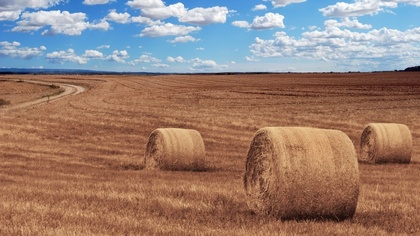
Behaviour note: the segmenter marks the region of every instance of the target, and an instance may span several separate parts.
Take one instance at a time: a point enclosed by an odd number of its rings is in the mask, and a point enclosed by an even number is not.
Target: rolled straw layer
[[[202,137],[198,131],[191,129],[167,128],[161,128],[155,130],[150,134],[145,153],[145,165],[146,169],[155,169],[178,170],[192,170],[203,169],[205,164],[205,146]]]
[[[357,205],[359,189],[359,175],[357,158],[353,144],[346,134],[340,131],[334,130],[294,127],[269,127],[258,130],[253,138],[247,155],[246,170],[244,177],[244,184],[249,206],[254,212],[272,215],[284,219],[331,219],[342,220],[353,216]]]
[[[361,136],[359,161],[363,162],[378,163],[410,163],[412,150],[412,138],[410,130],[406,125],[391,123],[369,123],[364,129]]]

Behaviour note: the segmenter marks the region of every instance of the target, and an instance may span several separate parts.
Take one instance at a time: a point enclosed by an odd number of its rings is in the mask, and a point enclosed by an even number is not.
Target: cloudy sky
[[[117,71],[180,72],[221,72],[225,71],[240,72],[288,72],[369,71],[403,69],[410,66],[420,65],[420,0],[348,0],[342,1],[320,0],[250,0],[246,1],[196,0],[176,0],[172,1],[152,0],[0,0],[0,67],[29,68],[63,68]]]

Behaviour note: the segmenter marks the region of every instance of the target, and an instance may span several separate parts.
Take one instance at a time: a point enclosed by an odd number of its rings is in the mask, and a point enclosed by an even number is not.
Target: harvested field
[[[0,108],[0,203],[0,235],[30,235],[87,234],[94,235],[151,234],[192,235],[196,234],[219,235],[269,235],[276,231],[287,234],[354,235],[420,234],[420,124],[420,73],[400,73],[293,74],[118,76],[36,76],[30,75],[0,76],[0,80],[38,80],[83,85],[88,91],[52,102],[5,112]],[[299,126],[341,130],[348,135],[359,153],[361,131],[369,123],[402,123],[410,128],[413,144],[411,162],[407,165],[388,164],[379,166],[359,164],[360,190],[357,208],[353,218],[342,222],[318,221],[281,221],[275,217],[254,215],[247,207],[243,185],[246,156],[253,135],[259,128],[278,126]],[[144,169],[143,157],[150,132],[158,127],[173,127],[197,130],[203,137],[206,149],[206,161],[212,168],[206,172],[152,171]]]

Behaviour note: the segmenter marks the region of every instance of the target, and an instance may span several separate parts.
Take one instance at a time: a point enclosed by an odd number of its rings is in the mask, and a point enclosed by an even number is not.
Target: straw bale
[[[145,165],[146,169],[182,170],[200,170],[205,168],[205,146],[202,137],[198,131],[191,129],[169,128],[160,128],[155,130],[150,134],[145,153]]]
[[[353,217],[357,205],[359,190],[359,175],[357,158],[353,144],[347,135],[340,131],[335,130],[295,127],[267,127],[258,130],[254,136],[249,149],[246,162],[246,171],[244,177],[244,183],[248,206],[256,213],[272,215],[284,219],[330,219],[341,220]]]
[[[373,163],[403,163],[407,164],[410,163],[412,151],[412,138],[410,130],[406,125],[393,123],[369,123],[364,129],[361,136],[360,149],[359,161]]]

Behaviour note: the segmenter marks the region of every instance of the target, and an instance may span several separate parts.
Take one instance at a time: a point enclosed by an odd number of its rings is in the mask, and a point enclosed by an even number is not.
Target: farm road
[[[6,109],[1,109],[0,111],[7,111],[19,109],[32,106],[54,101],[63,98],[67,96],[80,94],[86,90],[84,87],[77,85],[68,84],[62,83],[53,83],[54,85],[61,86],[59,87],[65,90],[61,93],[53,96],[39,98],[34,100],[16,104],[5,108]],[[44,85],[48,85],[48,86],[52,84],[51,82],[35,81],[24,80],[23,82]]]

